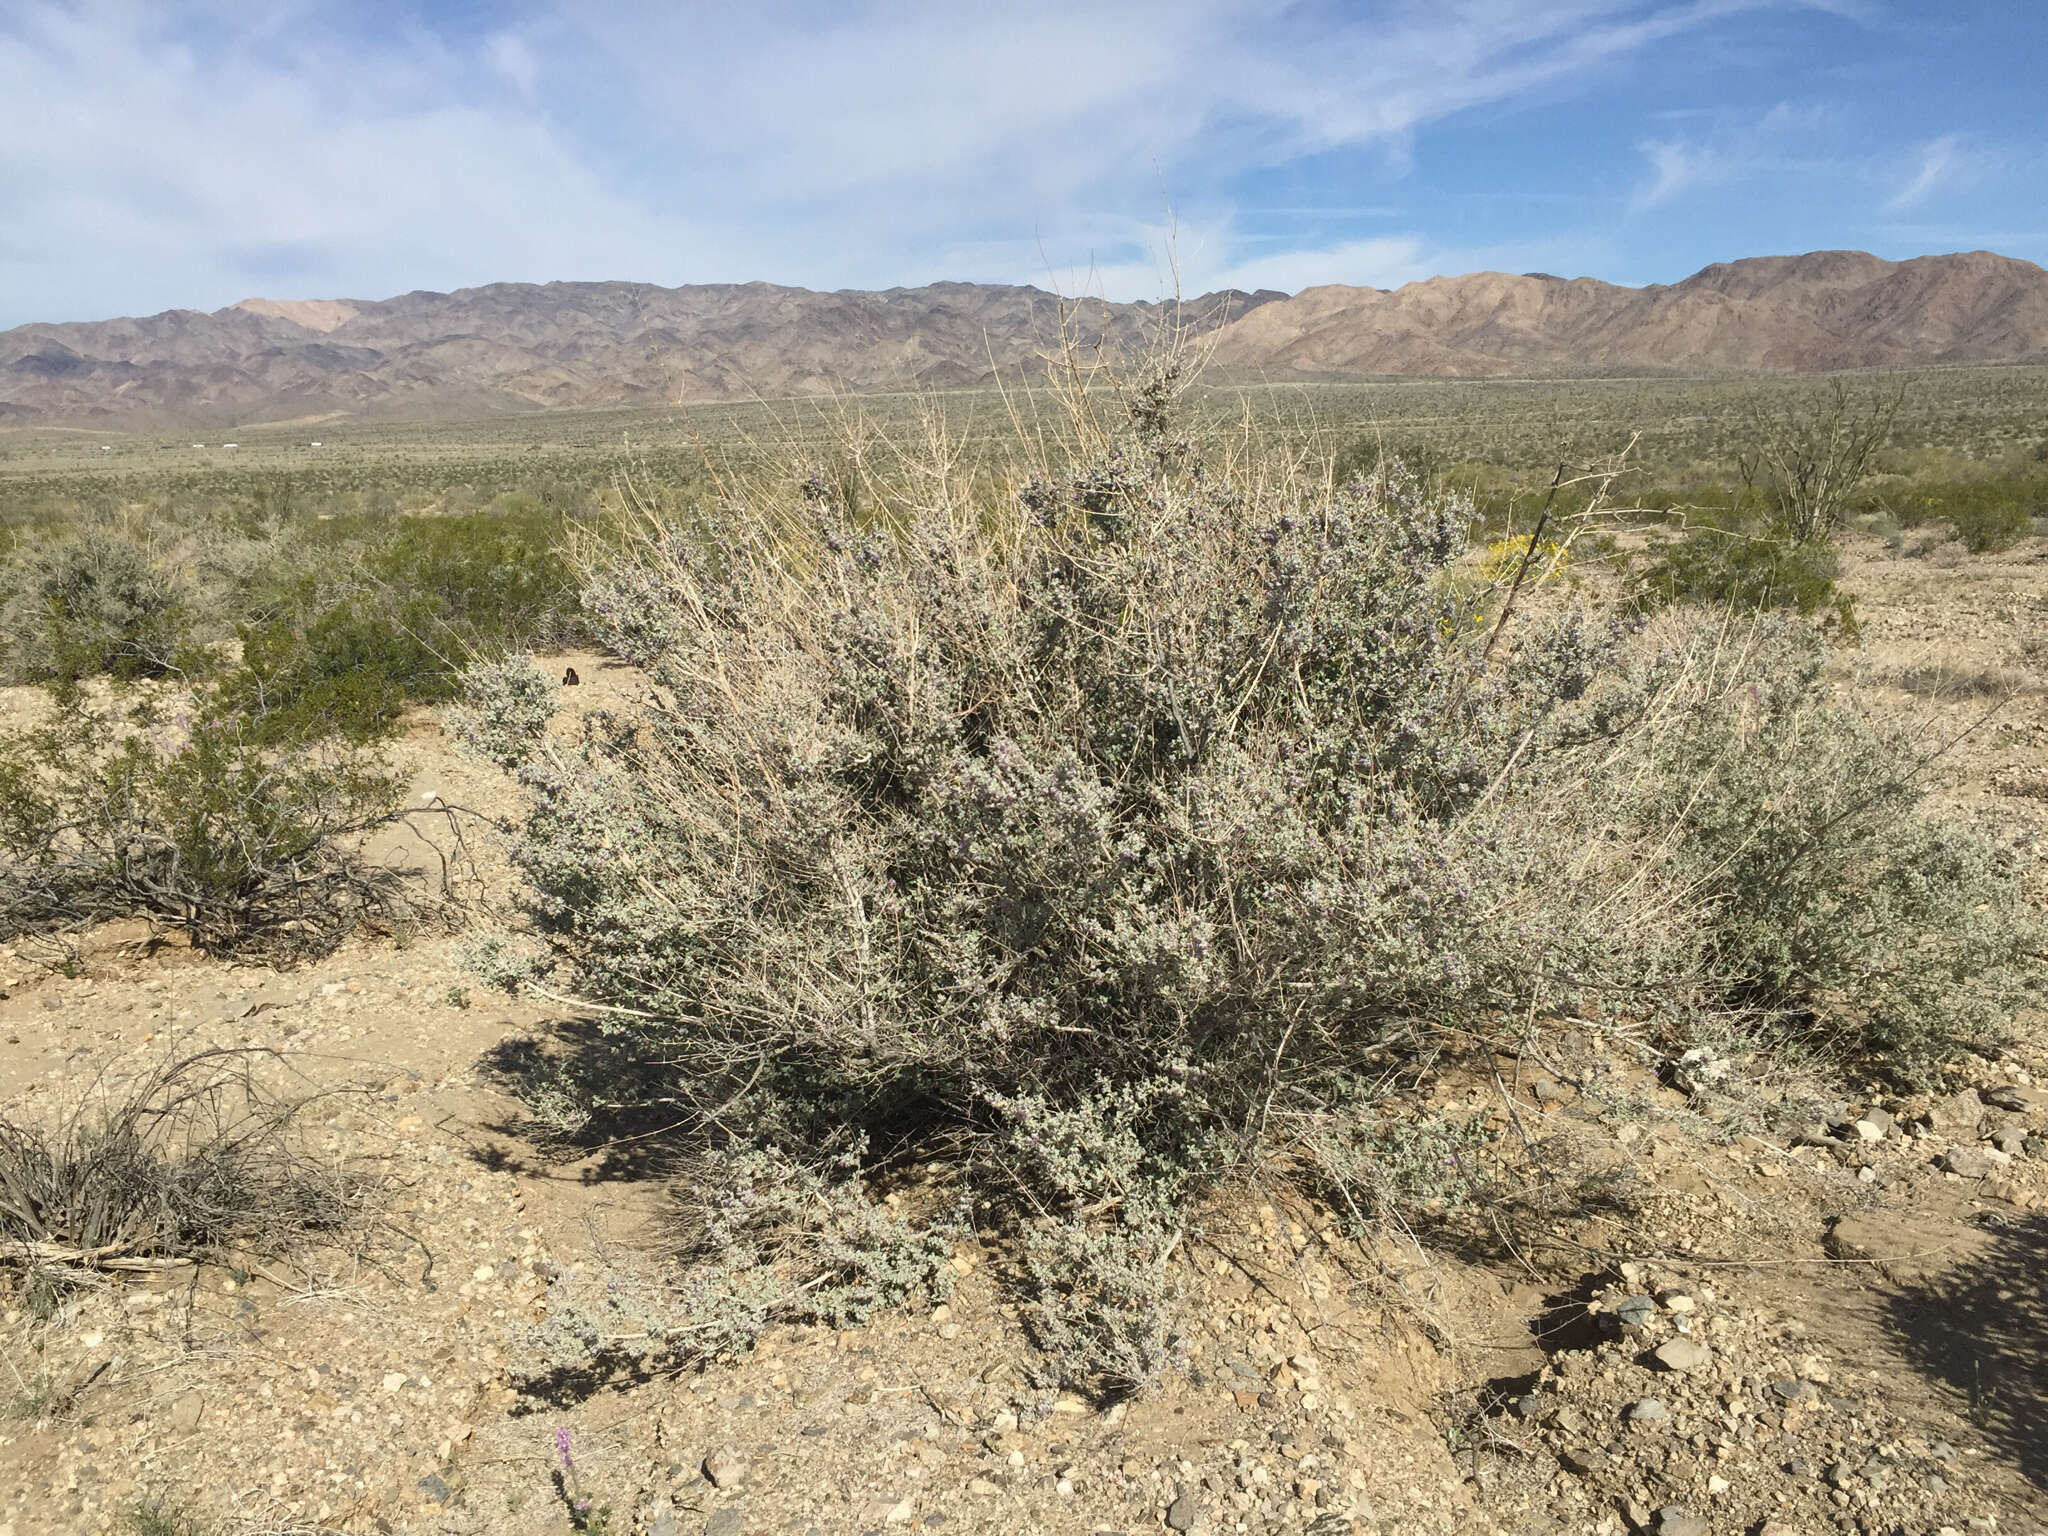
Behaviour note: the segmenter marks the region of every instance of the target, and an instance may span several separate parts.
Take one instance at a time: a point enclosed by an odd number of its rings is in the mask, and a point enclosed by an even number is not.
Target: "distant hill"
[[[1819,252],[1717,263],[1676,284],[1632,289],[1585,278],[1486,273],[1428,279],[1392,291],[1327,285],[1254,310],[1229,326],[1218,342],[1217,362],[1291,378],[1339,378],[1366,375],[1482,376],[1592,369],[1624,371],[1822,371],[1891,365],[2048,360],[2048,270],[1986,251],[1889,262],[1861,252]]]
[[[506,284],[380,300],[250,300],[210,314],[190,310],[91,323],[31,324],[0,333],[0,423],[125,427],[214,427],[328,415],[447,418],[541,409],[964,386],[1031,362],[1056,343],[1061,301],[1035,288],[945,282],[920,288],[823,293],[759,283],[678,287],[609,283]],[[1299,379],[1384,375],[1473,376],[1570,371],[1821,370],[1897,364],[2048,360],[2048,271],[1984,251],[1891,263],[1860,252],[1824,252],[1715,264],[1678,284],[1632,289],[1589,279],[1482,273],[1412,283],[1393,291],[1327,285],[1298,294],[1219,292],[1189,302],[1182,318],[1216,335],[1216,363],[1233,374]],[[1074,316],[1084,339],[1136,345],[1159,323],[1161,305],[1087,303]]]

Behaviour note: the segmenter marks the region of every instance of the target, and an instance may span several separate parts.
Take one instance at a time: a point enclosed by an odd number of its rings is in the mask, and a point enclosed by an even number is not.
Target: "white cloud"
[[[1968,148],[1962,135],[1950,132],[1918,146],[1911,156],[1911,169],[1903,185],[1884,205],[1885,212],[1896,213],[1915,209],[1932,197],[1962,190],[1977,183],[1985,170],[1985,157]]]
[[[759,278],[831,287],[962,277],[1030,281],[1089,268],[1112,297],[1158,295],[1172,283],[1158,252],[1165,209],[1186,210],[1183,285],[1393,280],[1435,253],[1413,232],[1297,249],[1261,248],[1230,196],[1245,175],[1330,150],[1378,149],[1394,167],[1420,130],[1473,106],[1579,91],[1646,49],[1771,0],[1097,0],[1042,0],[1029,14],[948,0],[770,0],[750,6],[657,6],[642,0],[502,0],[384,25],[338,0],[14,0],[0,9],[0,79],[33,84],[0,92],[0,324],[187,305],[212,307],[251,294],[363,297],[502,279],[629,277],[670,283]]]
[[[509,84],[523,97],[530,98],[534,95],[540,72],[539,60],[527,41],[515,33],[505,32],[492,35],[485,45],[485,56],[490,68]]]
[[[1827,105],[1780,103],[1758,116],[1743,118],[1716,113],[1682,115],[1707,117],[1708,126],[1693,136],[1647,141],[1638,147],[1649,162],[1650,180],[1637,193],[1631,205],[1638,212],[1662,206],[1689,192],[1725,186],[1764,172],[1812,168],[1823,155],[1823,148],[1838,116]]]

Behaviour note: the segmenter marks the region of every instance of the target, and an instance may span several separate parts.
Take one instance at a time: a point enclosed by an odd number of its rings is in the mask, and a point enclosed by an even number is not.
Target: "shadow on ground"
[[[1994,1240],[1982,1256],[1888,1298],[1888,1320],[1908,1360],[1928,1377],[1950,1386],[1965,1399],[1971,1421],[2038,1487],[2048,1487],[2048,1309],[2048,1217],[2036,1216],[2011,1219],[1992,1229]]]
[[[667,1133],[675,1130],[680,1114],[643,1063],[617,1039],[585,1020],[568,1020],[543,1026],[537,1036],[513,1036],[486,1051],[479,1067],[487,1079],[528,1106],[529,1118],[486,1124],[485,1130],[535,1149],[544,1166],[579,1165],[573,1175],[585,1184],[657,1179],[672,1171],[673,1143]],[[515,1167],[519,1160],[501,1147],[483,1146],[471,1154],[488,1168]]]

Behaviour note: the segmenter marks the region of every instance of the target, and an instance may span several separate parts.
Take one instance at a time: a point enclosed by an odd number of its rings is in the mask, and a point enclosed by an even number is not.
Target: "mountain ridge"
[[[673,287],[614,281],[495,284],[379,299],[248,299],[216,311],[179,310],[92,322],[31,323],[0,333],[0,419],[15,425],[81,425],[132,429],[242,425],[329,414],[426,419],[560,408],[967,386],[1031,365],[1057,343],[1063,321],[1086,344],[1141,345],[1170,309],[1160,302],[1065,301],[1033,286],[939,282],[918,287],[824,292],[762,282]],[[1186,302],[1182,320],[1214,336],[1214,363],[1227,375],[1310,380],[1393,376],[1480,377],[1577,371],[1818,371],[1922,364],[2048,361],[2048,270],[1982,250],[1892,262],[1860,251],[1824,251],[1716,262],[1677,282],[1633,288],[1584,277],[1484,272],[1432,277],[1389,289],[1320,284],[1295,294],[1225,290]]]

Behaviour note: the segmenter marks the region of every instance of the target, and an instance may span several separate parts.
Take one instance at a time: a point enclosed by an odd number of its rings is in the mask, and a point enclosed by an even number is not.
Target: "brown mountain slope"
[[[492,285],[448,294],[420,292],[382,301],[247,301],[211,314],[177,310],[141,319],[21,327],[0,334],[0,420],[123,427],[222,426],[339,411],[386,417],[447,417],[539,409],[960,386],[1028,362],[1057,342],[1059,299],[1034,288],[945,283],[912,290],[819,292],[761,284],[674,287],[612,282]],[[1073,316],[1081,335],[1139,344],[1161,319],[1161,305],[1083,303]],[[1186,306],[1194,323],[1209,330],[1282,293],[1213,293]]]
[[[1333,286],[1311,289],[1286,302],[1261,306],[1228,326],[1217,344],[1220,364],[1286,377],[1341,377],[1378,374],[1493,375],[1564,368],[1642,370],[1822,370],[1922,363],[2013,361],[2048,358],[2048,272],[2030,263],[1983,252],[1892,262],[1854,251],[1716,263],[1678,284],[1629,289],[1592,280],[1483,273],[1421,281],[1390,291]]]
[[[138,428],[223,426],[336,412],[391,417],[444,417],[535,409],[962,386],[1032,361],[1056,342],[1061,301],[1037,288],[951,283],[881,292],[816,292],[761,283],[678,287],[609,283],[506,284],[380,300],[250,301],[211,314],[189,311],[81,324],[30,324],[0,334],[0,422]],[[1813,370],[1919,363],[2048,359],[2048,271],[1983,251],[1894,263],[1850,251],[1718,263],[1677,284],[1632,289],[1592,280],[1482,273],[1413,283],[1395,291],[1329,286],[1291,297],[1271,292],[1210,294],[1188,306],[1196,326],[1218,330],[1216,361],[1231,372],[1287,378],[1538,373],[1566,370]],[[1082,335],[1139,344],[1161,320],[1160,305],[1088,303],[1079,310]]]

